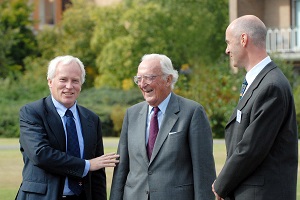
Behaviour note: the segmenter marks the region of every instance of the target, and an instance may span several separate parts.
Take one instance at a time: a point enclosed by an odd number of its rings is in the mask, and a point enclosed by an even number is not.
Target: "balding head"
[[[250,39],[251,43],[259,48],[264,49],[266,48],[266,38],[267,30],[265,24],[257,17],[253,15],[246,15],[236,19],[229,25],[227,29],[231,29],[231,31],[235,37],[239,37],[244,33],[248,35]]]

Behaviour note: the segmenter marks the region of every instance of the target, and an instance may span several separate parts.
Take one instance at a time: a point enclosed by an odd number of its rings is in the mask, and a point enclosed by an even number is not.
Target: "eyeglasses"
[[[138,85],[141,83],[142,79],[143,79],[146,84],[151,84],[156,77],[161,76],[163,75],[143,75],[141,76],[134,76],[134,83]]]

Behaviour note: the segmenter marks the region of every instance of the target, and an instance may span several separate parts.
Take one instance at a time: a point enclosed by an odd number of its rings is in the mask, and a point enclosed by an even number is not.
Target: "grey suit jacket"
[[[85,165],[85,159],[90,159],[98,156],[103,155],[103,146],[100,120],[98,116],[84,107],[78,105],[77,108],[79,114],[82,127],[82,132],[84,141],[84,160],[71,156],[66,153],[66,140],[63,125],[60,117],[55,108],[50,96],[29,104],[21,108],[20,113],[20,149],[23,156],[24,166],[22,175],[23,179],[18,193],[16,199],[21,200],[29,199],[32,200],[54,200],[62,195],[64,183],[66,176],[80,178],[83,173]],[[105,171],[102,169],[95,172],[89,173],[83,178],[84,188],[88,200],[97,199],[106,199],[106,182]]]
[[[222,197],[229,197],[226,199],[245,200],[296,200],[296,194],[297,171],[298,161],[298,152],[297,127],[293,96],[289,82],[276,65],[272,61],[260,72],[239,103],[233,113],[225,129],[225,137],[227,152],[227,160],[215,183],[215,188],[218,194]],[[238,110],[241,111],[240,118],[237,116]]]
[[[124,120],[118,148],[118,152],[120,155],[120,162],[114,170],[110,200],[146,200],[150,199],[157,200],[163,200],[170,199],[175,200],[180,199],[191,200],[195,199],[200,200],[206,200],[215,199],[211,190],[211,186],[215,178],[215,168],[213,156],[212,135],[209,123],[203,107],[199,104],[193,101],[183,98],[172,93],[164,118],[157,137],[152,156],[150,162],[147,156],[145,139],[148,104],[146,102],[142,102],[131,107],[127,110]]]

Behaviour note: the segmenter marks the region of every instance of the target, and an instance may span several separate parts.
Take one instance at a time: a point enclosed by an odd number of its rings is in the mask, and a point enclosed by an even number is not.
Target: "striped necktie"
[[[242,84],[242,86],[240,91],[240,95],[239,99],[241,100],[245,91],[246,88],[248,84],[246,80],[246,78],[245,78]]]

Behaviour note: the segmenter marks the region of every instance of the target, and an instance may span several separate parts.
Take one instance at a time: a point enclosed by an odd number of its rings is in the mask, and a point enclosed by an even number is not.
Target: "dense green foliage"
[[[0,3],[0,61],[0,78],[4,78],[8,76],[15,78],[19,72],[24,72],[24,64],[23,60],[26,56],[31,55],[37,55],[36,41],[33,33],[29,27],[32,23],[30,19],[30,15],[32,11],[31,7],[27,5],[29,1],[23,0],[2,0]]]
[[[87,77],[78,103],[89,108],[99,115],[103,125],[103,135],[108,136],[117,136],[120,132],[122,121],[126,108],[144,99],[131,79],[136,73],[140,58],[147,53],[160,53],[165,54],[171,58],[175,67],[179,72],[179,80],[174,90],[178,94],[196,101],[203,105],[208,115],[215,138],[222,138],[224,127],[233,109],[237,103],[240,85],[245,72],[240,70],[236,75],[230,68],[228,58],[224,56],[225,47],[224,34],[228,21],[228,0],[175,0],[171,1],[165,0],[126,0],[122,3],[111,7],[97,7],[83,0],[72,0],[72,6],[64,12],[63,21],[58,25],[52,28],[45,28],[36,35],[32,34],[27,27],[33,24],[28,17],[31,10],[30,5],[24,4],[24,0],[5,0],[0,2],[0,22],[5,22],[0,24],[0,95],[0,137],[14,137],[19,135],[18,118],[19,108],[26,103],[49,95],[46,76],[48,62],[55,56],[69,54],[80,58],[86,67]],[[276,60],[294,86],[298,119],[300,123],[300,87],[290,65]]]
[[[127,91],[116,89],[110,89],[106,88],[98,89],[92,88],[86,90],[82,92],[80,98],[78,99],[78,103],[85,106],[90,109],[94,111],[95,113],[99,115],[102,123],[103,135],[106,136],[119,136],[125,111],[126,108],[138,102],[144,101],[140,91],[134,89]]]
[[[227,1],[218,1],[218,4],[204,1],[191,1],[186,4],[168,3],[164,1],[150,1],[146,4],[145,1],[126,1],[131,7],[119,6],[114,9],[109,9],[105,8],[96,14],[95,31],[92,42],[92,47],[100,52],[97,58],[97,65],[99,70],[99,74],[96,79],[95,86],[99,87],[108,86],[123,88],[133,87],[133,85],[125,85],[127,79],[135,74],[137,65],[140,59],[144,54],[155,52],[165,54],[171,58],[176,69],[180,70],[184,66],[189,66],[200,67],[213,61],[221,56],[223,52],[222,43],[223,45],[223,33],[227,24],[226,16],[227,14],[227,9],[218,9],[227,7]],[[112,23],[106,23],[107,17]]]

